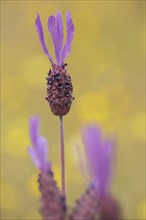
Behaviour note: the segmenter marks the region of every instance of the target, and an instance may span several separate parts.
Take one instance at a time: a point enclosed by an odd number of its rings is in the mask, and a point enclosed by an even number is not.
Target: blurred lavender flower
[[[118,202],[113,197],[110,193],[109,188],[112,173],[112,169],[113,157],[115,149],[113,140],[111,140],[108,138],[104,138],[100,127],[98,124],[92,123],[94,124],[89,124],[83,131],[82,135],[86,153],[88,160],[89,166],[90,166],[89,170],[90,174],[92,171],[92,183],[93,185],[98,198],[98,207],[96,211],[96,214],[98,214],[98,219],[101,220],[117,220],[121,219],[121,210]]]
[[[29,123],[30,139],[31,139],[32,147],[29,147],[28,150],[29,153],[35,166],[41,170],[44,171],[48,170],[50,167],[50,161],[49,163],[47,159],[48,151],[47,140],[43,137],[39,135],[39,121],[38,117],[31,117]]]
[[[51,110],[55,115],[60,116],[66,115],[69,112],[71,104],[74,98],[72,95],[73,89],[71,81],[71,78],[67,72],[66,65],[68,64],[64,64],[64,62],[70,51],[74,34],[74,26],[72,21],[70,12],[66,12],[66,20],[67,34],[66,41],[64,47],[63,46],[63,23],[60,12],[58,11],[57,10],[56,19],[54,16],[50,16],[48,20],[48,29],[52,37],[52,38],[54,45],[56,60],[56,65],[52,58],[49,52],[45,43],[43,29],[39,13],[37,16],[35,23],[38,34],[42,48],[45,54],[46,54],[50,61],[52,65],[52,69],[48,72],[47,83],[47,94],[46,99],[49,103]]]
[[[32,147],[29,147],[28,150],[29,153],[35,166],[40,169],[40,172],[38,180],[39,184],[39,189],[41,193],[41,206],[40,211],[44,220],[53,220],[57,219],[64,220],[66,215],[66,210],[65,199],[61,192],[59,190],[55,181],[54,180],[50,162],[47,159],[48,150],[47,141],[45,138],[39,135],[39,121],[38,117],[31,117],[29,123],[30,134],[30,138],[32,143]]]
[[[93,182],[94,186],[98,189],[98,193],[101,193],[102,195],[107,194],[110,181],[111,177],[112,159],[113,154],[114,146],[113,142],[109,139],[104,139],[100,128],[97,124],[89,124],[83,131],[82,135],[86,153],[88,159],[89,169],[90,174],[92,173]]]
[[[91,184],[87,190],[76,203],[75,207],[72,211],[70,216],[70,220],[86,219],[99,220],[117,220],[121,219],[121,211],[118,202],[110,195],[109,190],[109,185],[111,177],[111,172],[114,148],[114,143],[108,139],[104,139],[103,135],[100,128],[97,124],[93,123],[84,128],[82,135],[84,145],[87,157],[87,165],[89,173],[92,179]]]

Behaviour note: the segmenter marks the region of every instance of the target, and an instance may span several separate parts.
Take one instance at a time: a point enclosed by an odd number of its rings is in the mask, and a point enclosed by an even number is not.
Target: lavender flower
[[[29,122],[30,138],[32,143],[32,147],[29,147],[28,150],[29,153],[35,166],[39,169],[43,171],[50,169],[50,162],[48,162],[47,157],[48,151],[47,140],[43,137],[39,135],[39,121],[38,117],[31,117]]]
[[[32,147],[29,147],[28,150],[29,153],[35,166],[40,169],[40,173],[38,179],[39,185],[39,189],[41,193],[41,206],[40,211],[44,220],[57,220],[55,219],[65,220],[66,213],[66,209],[65,198],[59,190],[55,181],[54,182],[53,174],[50,163],[47,159],[48,150],[47,147],[47,142],[45,138],[39,135],[39,121],[38,117],[31,117],[30,120],[29,124],[30,128],[30,136],[32,144]]]
[[[46,54],[50,61],[52,65],[52,69],[48,72],[47,83],[47,94],[46,99],[49,103],[51,110],[55,115],[60,116],[66,115],[69,112],[71,104],[74,98],[72,95],[73,89],[71,81],[71,78],[67,72],[66,68],[67,64],[64,64],[65,60],[69,53],[71,49],[72,42],[74,34],[74,26],[72,21],[70,12],[67,12],[66,17],[67,34],[66,41],[64,47],[63,46],[63,24],[60,12],[58,11],[56,15],[56,19],[54,16],[50,16],[48,20],[48,29],[52,37],[52,38],[54,45],[56,60],[56,65],[52,58],[49,52],[45,43],[43,29],[40,18],[39,13],[37,16],[35,23],[38,34],[42,48],[45,54]]]
[[[111,173],[112,161],[113,149],[114,151],[112,140],[111,142],[108,138],[104,140],[100,127],[96,124],[90,124],[84,129],[82,134],[85,147],[85,149],[88,160],[90,172],[92,173],[93,182],[94,186],[98,189],[101,194],[106,194],[108,191],[108,189],[110,181]]]
[[[103,135],[100,128],[97,124],[89,124],[83,131],[83,140],[85,147],[86,153],[88,160],[89,165],[90,167],[89,172],[92,172],[92,180],[93,188],[97,198],[98,198],[98,204],[97,202],[98,207],[96,211],[95,216],[98,214],[98,219],[101,220],[117,220],[121,219],[121,211],[120,207],[118,203],[110,194],[109,189],[109,185],[111,177],[112,165],[114,146],[113,142],[109,139],[104,139]]]

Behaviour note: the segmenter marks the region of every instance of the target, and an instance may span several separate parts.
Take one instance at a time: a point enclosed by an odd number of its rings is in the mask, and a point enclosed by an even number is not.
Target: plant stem
[[[64,195],[65,196],[66,196],[65,189],[65,162],[64,147],[64,135],[63,120],[63,116],[60,116],[59,120],[60,118],[60,141],[61,153],[60,151],[61,155],[61,179],[62,187],[62,191]]]

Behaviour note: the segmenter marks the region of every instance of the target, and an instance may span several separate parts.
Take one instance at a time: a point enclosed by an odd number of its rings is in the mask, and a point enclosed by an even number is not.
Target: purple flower
[[[48,151],[47,140],[43,137],[39,135],[39,121],[38,117],[31,117],[29,123],[30,139],[31,139],[32,147],[30,147],[29,146],[28,151],[35,166],[41,170],[44,171],[48,170],[50,167],[50,162],[48,162],[47,157]]]
[[[111,175],[112,156],[113,150],[113,143],[108,139],[104,139],[100,128],[97,124],[94,123],[89,125],[83,130],[83,140],[89,164],[90,171],[92,172],[93,182],[94,186],[97,187],[102,194],[106,194],[107,193]]]
[[[66,20],[67,34],[66,41],[64,47],[63,46],[63,24],[60,12],[58,10],[56,16],[57,17],[51,16],[49,17],[48,22],[48,29],[52,37],[52,38],[54,45],[56,60],[58,66],[62,66],[71,49],[72,42],[74,34],[74,26],[72,21],[70,12],[67,12],[66,15]],[[35,23],[38,34],[42,48],[44,52],[47,56],[52,64],[54,64],[53,60],[49,52],[45,43],[43,29],[39,14],[37,14],[37,17]]]

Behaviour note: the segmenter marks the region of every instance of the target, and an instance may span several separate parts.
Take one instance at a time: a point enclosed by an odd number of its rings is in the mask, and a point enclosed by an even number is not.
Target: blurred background
[[[145,152],[144,144],[145,140],[144,129],[144,120],[145,116],[144,101],[144,77],[145,57],[144,44],[145,40],[144,31],[145,26],[144,13],[144,1],[45,1],[1,1],[1,82],[2,86],[1,101],[2,140],[1,145],[1,198],[2,220],[10,219],[40,220],[39,210],[39,196],[37,178],[38,171],[33,165],[26,148],[30,145],[28,126],[28,120],[31,115],[39,115],[41,122],[41,134],[47,137],[49,144],[49,158],[53,165],[55,176],[60,186],[59,131],[58,118],[52,114],[47,102],[44,98],[46,94],[46,82],[45,78],[50,67],[49,61],[42,51],[34,24],[37,12],[39,12],[42,20],[46,42],[50,53],[54,56],[53,43],[47,29],[47,20],[50,15],[55,15],[58,9],[61,13],[65,24],[65,12],[70,9],[75,27],[75,35],[71,52],[67,59],[68,71],[72,77],[75,98],[70,113],[64,118],[66,161],[66,172],[67,198],[69,206],[73,206],[74,202],[84,191],[88,184],[79,167],[78,157],[74,147],[80,140],[80,132],[82,127],[91,121],[98,121],[105,133],[115,135],[117,139],[117,154],[111,190],[113,194],[123,206],[124,219],[131,220],[140,220],[145,219]]]

